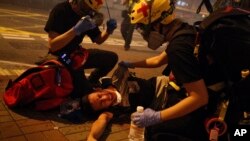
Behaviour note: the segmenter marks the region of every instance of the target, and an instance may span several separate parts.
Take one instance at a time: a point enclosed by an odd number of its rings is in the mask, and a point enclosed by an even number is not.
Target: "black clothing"
[[[124,16],[123,21],[122,21],[120,30],[123,38],[125,42],[124,48],[127,50],[131,47],[130,46],[132,39],[133,34],[135,26],[135,25],[130,23],[130,18],[128,14],[129,14],[128,10],[123,10],[125,11],[121,11],[125,14],[121,14]]]
[[[85,94],[91,92],[93,89],[93,85],[90,83],[98,83],[100,77],[107,75],[109,71],[111,71],[116,64],[118,60],[117,54],[113,52],[96,49],[87,49],[89,56],[86,61],[82,68],[75,70],[70,70],[73,77],[74,88],[73,97],[80,97]],[[62,34],[66,32],[72,28],[79,21],[81,17],[74,12],[69,2],[65,1],[56,5],[52,10],[50,14],[44,30],[48,32],[52,31],[57,33]],[[64,53],[70,54],[76,49],[80,47],[81,42],[82,42],[85,35],[89,36],[93,43],[102,34],[98,27],[95,28],[90,30],[85,33],[75,37],[71,42],[61,49],[53,54],[59,56]],[[90,75],[88,81],[84,73],[84,69],[88,69],[91,68],[96,68]]]
[[[196,81],[202,78],[207,86],[220,82],[224,80],[225,80],[222,74],[224,73],[219,68],[218,64],[213,64],[209,65],[207,69],[205,70],[201,68],[199,60],[193,55],[194,51],[196,35],[193,26],[191,26],[185,23],[183,23],[180,29],[179,29],[174,33],[178,34],[181,32],[186,32],[189,34],[185,34],[178,36],[172,40],[169,44],[167,49],[165,50],[168,55],[168,59],[169,65],[167,66],[169,67],[164,70],[163,74],[168,75],[171,69],[173,73],[177,82],[177,83],[181,84]],[[194,34],[191,33],[192,29]]]
[[[150,141],[152,140],[157,141],[163,136],[167,138],[180,139],[175,141],[185,141],[185,139],[188,141],[207,141],[208,137],[204,127],[204,116],[203,109],[200,109],[193,112],[182,117],[163,122],[154,126],[150,126],[146,128],[146,139]],[[149,107],[157,111],[165,109],[170,107],[174,105],[186,97],[185,90],[181,89],[180,91],[176,91],[169,85],[160,93],[157,92],[158,85],[157,84],[157,76],[147,80],[135,77],[131,77],[128,81],[136,81],[140,87],[140,91],[136,93],[130,93],[129,96],[130,110],[132,112],[136,111],[136,106],[143,106],[145,109]],[[161,88],[166,86],[164,85],[160,85]],[[157,93],[160,95],[155,94]]]
[[[175,37],[169,42],[168,46],[165,51],[167,53],[168,61],[168,66],[170,70],[171,70],[175,77],[176,82],[180,85],[184,83],[188,83],[196,81],[202,79],[203,75],[200,69],[199,63],[198,59],[194,55],[194,51],[196,34],[184,34]],[[208,137],[205,131],[204,124],[203,125],[204,119],[203,107],[189,114],[182,117],[164,122],[158,125],[153,126],[147,128],[147,135],[146,139],[153,140],[154,136],[163,133],[170,137],[176,138],[181,137],[188,140],[189,139],[193,141],[199,141],[201,140],[206,141]],[[175,92],[177,94],[172,94],[173,90],[169,95],[167,103],[172,103],[166,107],[168,107],[179,102],[184,97],[178,97],[181,95],[185,95],[185,91]],[[194,28],[186,23],[182,23],[179,29],[178,28],[172,36],[182,30],[194,30]],[[163,71],[164,75],[168,76],[170,74],[166,72],[168,71]],[[168,26],[167,24],[162,26]],[[165,35],[168,33],[162,33]]]
[[[145,79],[135,77],[131,77],[129,81],[136,81],[138,84],[140,88],[140,91],[136,93],[130,93],[129,96],[129,100],[131,111],[136,111],[136,107],[139,106],[143,106],[145,108],[149,107],[153,101],[156,96],[155,92],[156,82],[156,77],[151,78],[147,80]]]
[[[63,34],[74,26],[75,26],[77,22],[81,19],[81,16],[77,15],[72,9],[70,3],[66,1],[67,2],[60,3],[53,8],[51,12],[48,20],[44,29],[47,32],[51,31],[56,32],[60,34]],[[88,35],[92,41],[93,42],[95,42],[96,38],[101,34],[101,32],[98,27],[94,28],[94,29],[87,31],[87,33],[75,37],[70,43],[60,50],[55,53],[55,55],[59,55],[62,53],[66,52],[70,52],[70,53],[80,45],[85,35]]]
[[[165,50],[168,56],[168,64],[173,73],[175,77],[177,82],[182,84],[191,82],[196,81],[202,78],[202,76],[197,58],[193,55],[194,51],[195,41],[195,33],[194,35],[188,34],[184,34],[186,35],[182,35],[178,36],[171,41],[168,46],[166,50]],[[188,30],[193,28],[187,24],[183,23],[183,26],[178,30]],[[178,32],[177,30],[176,33]],[[167,75],[169,74],[164,74]]]
[[[129,50],[130,49],[130,45],[132,40],[133,33],[135,28],[135,25],[133,24],[131,24],[130,19],[131,21],[129,14],[130,14],[134,4],[135,2],[136,4],[137,0],[132,0],[127,3],[128,5],[127,4],[127,9],[123,10],[121,15],[123,18],[121,25],[121,26],[120,30],[123,38],[125,42],[124,48],[125,50]]]

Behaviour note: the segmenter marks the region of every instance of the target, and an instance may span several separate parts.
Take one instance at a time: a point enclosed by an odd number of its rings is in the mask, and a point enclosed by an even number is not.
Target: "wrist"
[[[87,141],[96,141],[98,140],[91,135],[90,134],[87,138]]]
[[[72,29],[75,34],[75,35],[79,36],[81,33],[82,32],[78,32],[80,31],[74,26]]]
[[[107,28],[106,31],[107,34],[110,35],[112,34],[114,30]]]
[[[113,33],[109,33],[111,32],[107,29],[106,28],[106,33],[107,35],[111,35]]]
[[[161,111],[157,111],[159,112],[156,112],[158,121],[161,122],[162,120],[161,115]]]

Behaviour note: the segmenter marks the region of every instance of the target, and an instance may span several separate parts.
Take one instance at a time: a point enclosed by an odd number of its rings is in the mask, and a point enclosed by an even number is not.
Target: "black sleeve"
[[[56,7],[51,10],[53,11],[51,11],[47,22],[44,29],[46,32],[53,31],[61,34],[65,32],[62,27],[64,19],[64,14],[65,16],[63,9],[62,9],[57,6]]]
[[[194,55],[193,53],[194,47],[194,37],[189,35],[184,35],[186,36],[182,36],[178,37],[171,42],[166,50],[168,57],[169,65],[178,83],[187,83],[191,82],[196,81],[202,78],[199,65],[198,60]]]
[[[90,30],[86,33],[91,40],[92,42],[96,42],[97,39],[100,35],[101,37],[101,32],[99,28],[100,27],[97,27],[95,28],[91,30]]]

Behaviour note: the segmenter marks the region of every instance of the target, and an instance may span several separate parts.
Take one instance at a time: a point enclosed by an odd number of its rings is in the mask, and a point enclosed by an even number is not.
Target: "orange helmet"
[[[139,2],[135,3],[131,11],[130,15],[131,19],[131,23],[134,24],[140,23],[145,24],[149,24],[157,20],[158,20],[163,24],[167,24],[174,20],[173,9],[174,11],[174,1],[172,0],[140,0]]]

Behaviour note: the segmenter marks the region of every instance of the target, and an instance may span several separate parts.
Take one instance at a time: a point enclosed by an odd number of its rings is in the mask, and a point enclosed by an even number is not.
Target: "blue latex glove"
[[[121,66],[128,68],[136,68],[132,65],[134,64],[129,63],[131,62],[122,61],[118,64]]]
[[[108,34],[112,34],[113,32],[117,27],[117,21],[115,19],[111,19],[106,22],[107,28],[107,32]]]
[[[160,113],[160,111],[155,111],[149,108],[148,108],[142,113],[140,113],[136,112],[131,115],[131,118],[134,124],[140,127],[145,127],[149,126],[154,125],[161,122]]]
[[[96,27],[96,26],[90,17],[91,16],[84,16],[86,17],[82,17],[78,22],[73,28],[73,29],[78,36],[87,31],[92,29]]]

